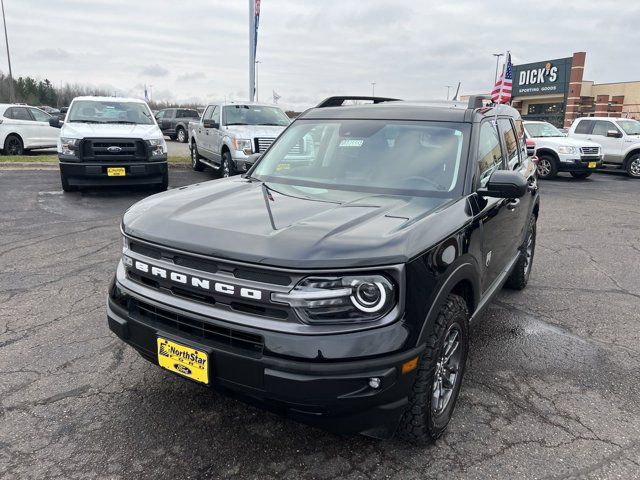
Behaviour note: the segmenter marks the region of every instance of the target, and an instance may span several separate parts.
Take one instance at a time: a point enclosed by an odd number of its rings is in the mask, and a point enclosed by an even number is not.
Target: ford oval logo
[[[181,364],[176,363],[175,365],[174,363],[174,367],[177,371],[186,375],[189,375],[193,372],[189,368]]]
[[[122,151],[122,148],[118,146],[109,146],[107,149],[108,152],[113,153],[117,153]]]

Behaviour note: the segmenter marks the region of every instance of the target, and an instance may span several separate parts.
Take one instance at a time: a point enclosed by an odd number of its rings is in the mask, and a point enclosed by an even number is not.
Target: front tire
[[[505,287],[516,290],[521,290],[525,288],[528,283],[531,271],[535,251],[536,239],[536,217],[532,215],[529,225],[525,241],[519,250],[521,250],[520,255],[510,275],[505,283]]]
[[[222,178],[225,178],[233,176],[236,174],[235,168],[229,151],[225,151],[222,155],[221,167],[220,169]]]
[[[177,132],[176,133],[176,138],[178,142],[182,143],[186,143],[188,139],[188,137],[184,128],[178,128]]]
[[[640,154],[635,154],[628,160],[627,165],[627,172],[630,177],[635,178],[640,178]]]
[[[19,136],[14,134],[11,134],[6,137],[4,145],[4,151],[5,155],[24,155],[24,145],[22,140]]]
[[[556,161],[554,158],[548,155],[543,155],[539,157],[539,161],[537,167],[538,177],[542,179],[551,179],[557,177],[558,169]]]
[[[197,145],[194,141],[191,147],[191,165],[193,170],[196,171],[203,171],[205,167],[205,165],[204,164],[200,162],[200,157],[201,158],[198,152]]]
[[[421,356],[418,364],[416,378],[409,399],[409,405],[402,418],[398,430],[399,437],[408,442],[419,445],[431,443],[441,436],[446,429],[454,411],[461,385],[468,352],[469,336],[469,329],[468,325],[469,313],[465,300],[458,295],[450,294],[440,311],[428,335],[426,349]]]
[[[587,171],[585,172],[570,172],[570,173],[574,178],[581,179],[585,179],[591,176],[592,172],[591,171]]]

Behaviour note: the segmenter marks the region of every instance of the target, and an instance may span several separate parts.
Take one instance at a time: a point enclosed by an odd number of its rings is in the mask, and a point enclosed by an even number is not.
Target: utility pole
[[[6,46],[8,62],[9,74],[9,78],[10,88],[9,92],[10,96],[10,103],[14,103],[15,99],[14,87],[10,55],[9,45],[7,32],[5,12],[4,5],[4,1],[0,0],[2,11],[3,20]]]
[[[256,79],[256,85],[255,89],[256,95],[256,102],[260,101],[259,100],[259,64],[262,62],[258,60],[255,61],[256,67],[256,73],[255,71]]]
[[[492,55],[496,57],[496,67],[494,76],[494,80],[493,85],[494,83],[494,86],[497,81],[499,60],[500,58],[501,57],[505,55],[502,53],[495,53]]]
[[[372,88],[372,96],[375,96],[375,88],[376,82],[371,82]]]
[[[253,102],[255,97],[255,44],[256,40],[255,37],[256,33],[255,28],[255,0],[249,0],[249,85],[248,98],[250,102]]]
[[[448,85],[444,86],[447,88],[447,94],[446,98],[447,102],[449,100],[450,88],[452,88],[452,87]]]

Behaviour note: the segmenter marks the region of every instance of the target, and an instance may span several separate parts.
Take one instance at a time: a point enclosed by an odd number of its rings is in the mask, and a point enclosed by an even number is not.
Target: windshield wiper
[[[244,123],[227,123],[226,126],[239,125],[248,125],[250,124]]]
[[[105,122],[93,120],[79,120],[73,119],[75,120],[69,120],[70,123],[85,123],[96,124],[100,124],[105,123]]]
[[[132,124],[136,125],[139,123],[132,121],[118,120],[120,121],[108,121],[103,123],[112,124]]]
[[[278,123],[277,123],[262,123],[259,125],[268,126],[286,126]]]

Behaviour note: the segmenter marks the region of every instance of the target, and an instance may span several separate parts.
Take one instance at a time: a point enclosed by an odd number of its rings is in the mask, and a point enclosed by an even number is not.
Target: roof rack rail
[[[492,103],[492,99],[490,95],[470,95],[468,102],[468,108],[473,109],[485,107]],[[485,103],[484,100],[488,100],[490,102]]]
[[[337,107],[343,105],[345,101],[350,100],[361,100],[370,101],[375,104],[384,102],[399,101],[400,99],[384,97],[366,96],[333,96],[327,98],[318,104],[315,108]]]

